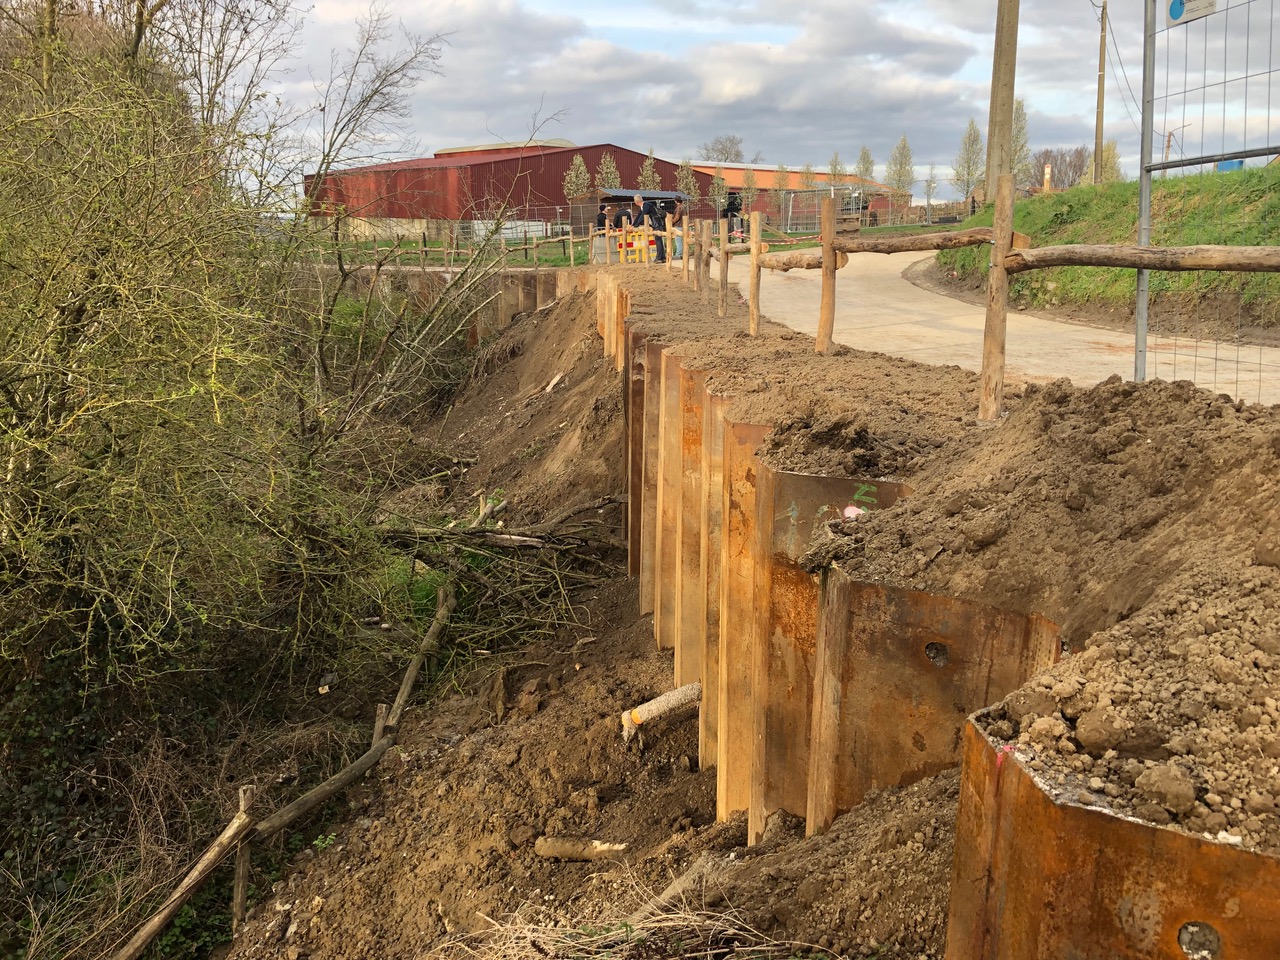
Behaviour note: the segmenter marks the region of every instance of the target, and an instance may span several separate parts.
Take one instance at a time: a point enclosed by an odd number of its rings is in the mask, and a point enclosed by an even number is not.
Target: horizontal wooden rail
[[[962,231],[940,232],[888,238],[836,237],[833,242],[834,250],[849,253],[870,252],[888,254],[904,252],[952,249],[992,242],[992,228],[980,227]]]
[[[813,252],[778,252],[765,254],[759,257],[759,264],[761,268],[785,272],[792,269],[820,269],[824,261],[820,249]],[[846,266],[849,261],[848,253],[837,252],[836,269]]]
[[[1012,274],[1034,269],[1061,266],[1090,266],[1175,271],[1208,270],[1250,272],[1280,272],[1280,247],[1211,245],[1179,247],[1149,247],[1133,245],[1098,245],[1081,244],[1052,246],[1011,252],[1005,259],[1005,269]]]

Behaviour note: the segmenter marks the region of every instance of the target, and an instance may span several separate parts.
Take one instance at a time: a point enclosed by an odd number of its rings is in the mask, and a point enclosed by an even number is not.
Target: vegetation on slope
[[[1153,187],[1151,244],[1158,246],[1182,246],[1204,244],[1243,245],[1275,245],[1280,242],[1280,167],[1270,166],[1238,171],[1154,180]],[[1063,244],[1132,244],[1137,242],[1138,182],[1119,182],[1096,187],[1090,185],[1020,200],[1015,205],[1014,229],[1028,235],[1036,247]],[[1091,267],[1064,267],[1025,272],[1011,278],[1010,299],[1021,307],[1068,306],[1087,303],[1131,311],[1134,297],[1134,271]],[[1273,275],[1208,272],[1158,272],[1151,274],[1151,290],[1155,298],[1175,298],[1191,303],[1225,296],[1238,299],[1253,324],[1280,326],[1280,290]],[[987,246],[940,252],[938,262],[964,281],[976,282],[985,275],[990,254]],[[990,207],[965,223],[964,227],[992,225]]]

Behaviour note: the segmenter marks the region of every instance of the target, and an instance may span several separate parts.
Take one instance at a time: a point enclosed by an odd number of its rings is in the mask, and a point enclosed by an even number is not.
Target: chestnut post
[[[727,316],[728,300],[728,271],[730,255],[728,251],[729,239],[729,218],[721,218],[719,222],[720,238],[720,256],[718,284],[718,316],[722,318]]]
[[[820,313],[816,344],[816,351],[823,354],[832,348],[835,311],[835,291],[837,264],[836,253],[834,247],[836,211],[836,199],[830,196],[823,199],[821,205],[821,221],[822,263]]]
[[[675,230],[671,223],[669,216],[665,221],[665,241],[667,268],[668,272],[675,269],[674,244]]]
[[[705,219],[702,224],[702,240],[699,253],[699,265],[702,275],[703,286],[702,291],[702,300],[708,299],[710,290],[710,273],[711,251],[713,245],[714,221]]]
[[[576,266],[575,262],[574,239],[572,226],[570,223],[568,234],[568,244],[570,264],[571,269]]]
[[[760,264],[762,227],[760,211],[755,211],[750,214],[750,273],[749,296],[749,331],[752,336],[759,335],[761,268]]]
[[[980,384],[979,419],[989,421],[998,420],[1002,412],[1005,362],[1008,289],[1008,273],[1004,263],[1011,250],[1013,226],[1013,178],[1011,174],[1001,174],[997,180],[993,228],[993,242],[988,280],[988,291]]]
[[[612,262],[611,251],[611,246],[612,238],[610,226],[607,219],[603,232],[604,240],[604,262],[606,266]]]
[[[682,279],[688,284],[689,278],[690,254],[690,232],[689,219],[686,215],[682,220],[681,226],[682,232],[682,248],[681,263]]]
[[[232,912],[232,928],[234,932],[246,918],[247,896],[251,864],[251,845],[247,842],[241,842],[236,849],[234,873]],[[248,785],[239,788],[239,811],[246,814],[253,801],[256,787]]]
[[[694,293],[703,293],[703,221],[694,219],[694,236],[692,236],[692,245],[685,253],[685,274],[689,273],[689,262],[687,258],[691,254],[694,259]]]

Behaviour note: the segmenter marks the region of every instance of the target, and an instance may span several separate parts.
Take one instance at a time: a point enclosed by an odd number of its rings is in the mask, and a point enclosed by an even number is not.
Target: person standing
[[[653,263],[666,263],[665,241],[664,234],[666,227],[666,215],[657,202],[652,199],[643,203],[642,210],[648,225],[655,235],[656,256]]]
[[[685,222],[685,209],[683,199],[676,198],[673,210],[667,220],[674,231],[672,260],[679,259],[683,256],[683,233]]]

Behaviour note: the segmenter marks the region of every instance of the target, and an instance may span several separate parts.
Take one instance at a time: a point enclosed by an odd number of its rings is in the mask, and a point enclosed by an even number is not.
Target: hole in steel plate
[[[949,662],[949,649],[947,645],[943,643],[934,641],[926,644],[925,649],[926,657],[936,666],[941,667],[946,666]]]
[[[1178,942],[1185,956],[1191,960],[1218,960],[1221,949],[1221,938],[1215,928],[1205,922],[1188,922],[1181,927],[1178,934]]]

